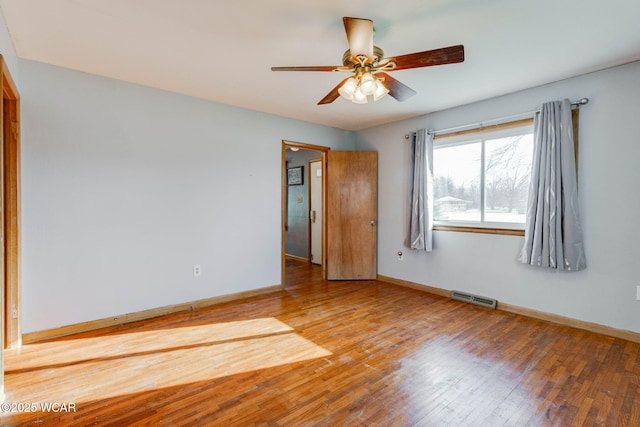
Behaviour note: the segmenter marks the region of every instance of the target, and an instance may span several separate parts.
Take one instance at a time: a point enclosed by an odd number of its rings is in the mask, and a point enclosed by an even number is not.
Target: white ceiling
[[[349,130],[357,130],[484,99],[640,59],[640,0],[348,0],[79,0],[0,0],[0,4],[18,56],[24,58],[255,110]],[[374,19],[376,45],[384,49],[386,56],[395,56],[463,43],[466,58],[464,63],[393,72],[392,76],[417,91],[417,95],[401,103],[388,96],[375,103],[360,106],[338,98],[332,105],[315,105],[346,76],[341,73],[317,72],[271,72],[270,66],[315,65],[340,65],[347,43],[341,17],[346,16]]]

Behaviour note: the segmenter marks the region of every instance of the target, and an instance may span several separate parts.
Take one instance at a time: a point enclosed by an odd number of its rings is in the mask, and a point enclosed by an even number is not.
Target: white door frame
[[[322,178],[324,174],[322,159],[313,159],[308,161],[309,181],[309,258],[311,263],[322,265],[323,256],[325,249],[322,241],[324,217],[324,195]],[[320,175],[314,176],[313,172],[317,165]],[[321,256],[315,258],[313,254]]]

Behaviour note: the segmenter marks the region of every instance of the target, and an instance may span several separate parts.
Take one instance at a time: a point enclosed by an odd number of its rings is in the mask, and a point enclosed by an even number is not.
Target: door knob
[[[375,220],[371,220],[370,224],[372,225],[370,226],[375,226],[376,225],[376,221]]]

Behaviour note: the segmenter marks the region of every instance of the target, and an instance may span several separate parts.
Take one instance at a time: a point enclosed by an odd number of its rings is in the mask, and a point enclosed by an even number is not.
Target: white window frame
[[[438,220],[434,220],[434,230],[463,231],[491,232],[497,234],[524,234],[525,223],[503,222],[494,222],[485,220],[486,199],[485,194],[485,142],[488,140],[533,133],[533,119],[524,124],[508,123],[491,127],[490,129],[484,128],[473,129],[448,135],[437,135],[434,139],[434,151],[441,147],[449,147],[476,143],[481,142],[481,159],[480,188],[481,198],[480,221]],[[437,164],[434,163],[434,173],[437,169]]]

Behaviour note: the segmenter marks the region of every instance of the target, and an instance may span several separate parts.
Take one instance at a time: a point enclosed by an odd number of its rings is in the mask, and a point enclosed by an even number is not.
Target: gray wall
[[[450,290],[454,289],[492,297],[503,302],[640,333],[640,301],[635,301],[636,289],[640,282],[637,264],[640,257],[638,222],[640,199],[638,195],[640,146],[638,139],[640,132],[640,61],[544,86],[404,121],[365,130],[357,133],[357,148],[379,150],[379,214],[378,271],[383,275]],[[588,266],[584,272],[559,272],[522,265],[516,259],[523,241],[522,237],[436,231],[434,235],[434,249],[432,253],[413,252],[403,246],[406,226],[409,146],[403,135],[419,128],[439,129],[487,120],[533,110],[545,101],[567,98],[574,100],[587,96],[591,101],[580,112],[579,200]],[[396,260],[398,249],[406,253],[403,261]]]
[[[351,132],[241,109],[21,59],[22,124],[23,332],[30,332],[137,311],[281,284],[281,144],[283,139],[352,150],[354,137]],[[196,263],[202,266],[202,277],[193,278],[192,269]]]

